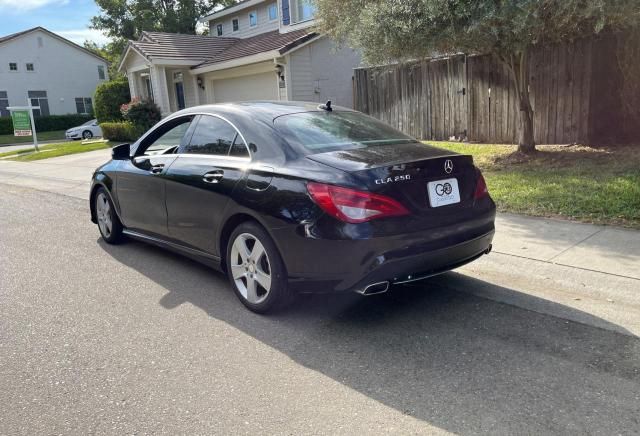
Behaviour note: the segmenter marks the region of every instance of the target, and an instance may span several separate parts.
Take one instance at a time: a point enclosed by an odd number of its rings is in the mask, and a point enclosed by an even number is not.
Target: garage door
[[[214,97],[216,103],[253,100],[278,100],[278,93],[276,75],[273,71],[267,73],[263,73],[235,78],[223,79],[213,81]]]

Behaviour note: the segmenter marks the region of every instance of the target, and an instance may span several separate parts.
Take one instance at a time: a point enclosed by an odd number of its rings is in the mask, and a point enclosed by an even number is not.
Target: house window
[[[223,25],[221,24],[219,24],[216,26],[217,36],[222,36],[223,34]]]
[[[18,69],[17,63],[9,63],[9,70],[12,71],[17,71]]]
[[[98,72],[98,76],[100,80],[105,80],[106,76],[105,75],[105,71],[104,66],[100,65],[98,67],[97,65]]]
[[[75,99],[76,109],[78,114],[93,114],[92,99],[90,98],[76,97]]]
[[[239,19],[235,18],[232,21],[232,28],[234,32],[239,30]]]
[[[295,22],[300,22],[309,20],[313,18],[315,13],[315,7],[310,0],[296,0],[295,17]]]
[[[258,20],[257,11],[253,11],[249,13],[249,23],[250,27],[252,27],[257,26]]]
[[[278,17],[277,3],[272,3],[274,4],[269,5],[268,10],[268,14],[270,22],[271,21],[277,19]]]
[[[29,71],[34,71],[34,64],[32,63],[26,63],[26,70]]]
[[[10,113],[8,109],[9,103],[8,98],[7,91],[0,91],[0,117],[9,116],[10,116]]]
[[[45,91],[28,91],[28,97],[30,101],[31,106],[38,107],[40,109],[34,109],[33,112],[34,116],[46,116],[50,115],[48,103],[47,92]]]

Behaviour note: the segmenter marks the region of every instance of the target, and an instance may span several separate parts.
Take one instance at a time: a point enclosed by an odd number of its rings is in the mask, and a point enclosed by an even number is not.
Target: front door
[[[171,239],[196,249],[216,255],[221,255],[217,250],[217,234],[225,208],[236,185],[245,175],[245,170],[249,162],[249,152],[240,135],[232,125],[218,117],[202,114],[195,122],[190,141],[179,148],[179,157],[168,169],[163,177],[167,180],[166,189],[166,205],[168,217],[168,231]]]
[[[176,95],[176,99],[178,107],[178,110],[184,109],[186,107],[185,104],[183,82],[176,82],[175,85]]]
[[[192,116],[175,119],[156,128],[138,147],[135,156],[130,160],[123,162],[116,184],[116,191],[124,226],[131,230],[138,231],[152,235],[167,236],[167,216],[165,204],[165,181],[163,177],[176,159],[176,151],[186,137]]]

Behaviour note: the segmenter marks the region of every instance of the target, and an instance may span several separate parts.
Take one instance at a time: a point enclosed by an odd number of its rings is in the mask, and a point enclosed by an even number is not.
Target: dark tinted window
[[[316,112],[307,112],[281,116],[276,119],[274,124],[277,130],[291,143],[298,144],[311,153],[317,153],[325,151],[367,147],[411,142],[415,142],[415,139],[373,118],[357,112],[333,112],[320,111]]]
[[[189,144],[180,149],[181,153],[209,154],[214,155],[228,155],[237,133],[235,129],[228,123],[220,118],[202,115],[197,123]]]
[[[141,146],[139,154],[150,155],[166,153],[174,153],[178,146],[182,145],[185,134],[189,128],[192,117],[185,117],[176,119],[164,124],[156,129],[147,136]]]
[[[240,135],[237,135],[232,147],[231,148],[229,154],[230,156],[239,157],[250,157],[249,152]]]

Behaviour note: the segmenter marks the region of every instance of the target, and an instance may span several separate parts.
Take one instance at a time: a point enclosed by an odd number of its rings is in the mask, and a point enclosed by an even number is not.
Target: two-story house
[[[119,69],[127,75],[132,96],[155,101],[164,114],[195,105],[221,102],[255,100],[289,100],[322,102],[330,99],[337,105],[351,107],[353,103],[352,69],[360,65],[360,53],[350,48],[336,46],[329,38],[314,31],[314,8],[309,0],[246,0],[217,11],[200,20],[209,24],[209,36],[144,32],[138,41],[130,41],[123,56]]]
[[[9,116],[8,106],[23,106],[28,103],[41,108],[35,111],[35,115],[58,115],[74,113],[86,114],[92,112],[92,100],[97,86],[100,82],[108,80],[107,61],[94,53],[64,38],[41,27],[37,27],[28,30],[5,36],[0,38],[0,116]]]

